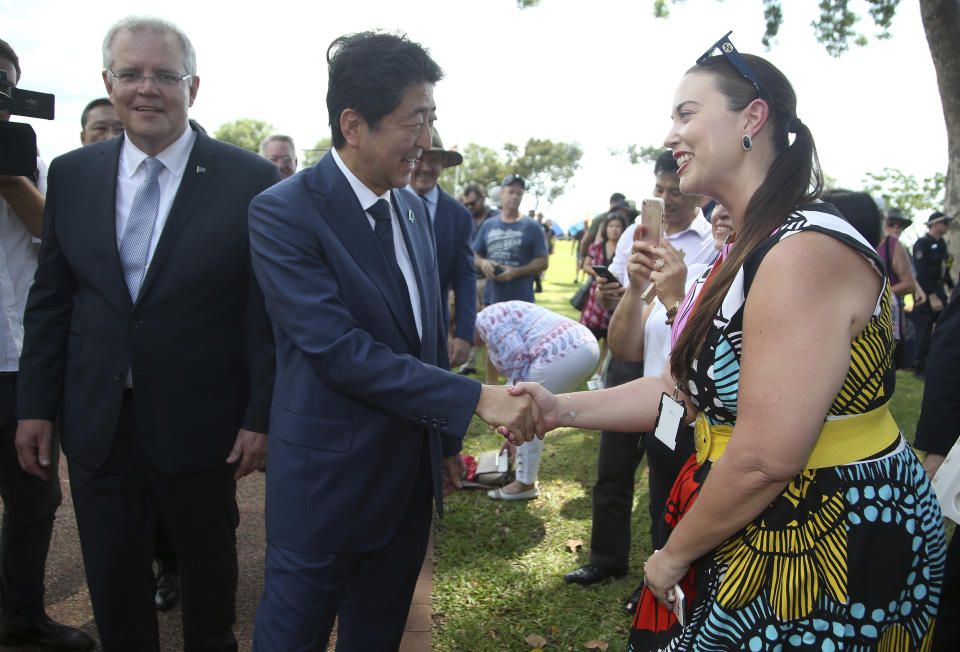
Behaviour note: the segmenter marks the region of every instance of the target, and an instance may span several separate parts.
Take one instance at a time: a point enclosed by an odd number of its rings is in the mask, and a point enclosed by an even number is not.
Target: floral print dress
[[[865,458],[850,464],[801,471],[758,518],[698,561],[681,583],[688,600],[686,627],[645,591],[635,616],[627,651],[666,650],[718,651],[737,650],[873,650],[906,651],[930,649],[945,560],[944,527],[937,499],[912,448],[900,437],[883,451],[866,453]],[[795,215],[750,254],[726,296],[694,364],[689,389],[693,401],[713,425],[736,425],[744,299],[762,258],[777,242],[798,232],[812,230],[834,236],[863,254],[879,272],[882,268],[876,252],[827,204],[813,204]],[[828,413],[827,422],[883,408],[893,392],[895,378],[891,363],[893,345],[889,285],[885,282],[873,316],[851,345],[851,362],[845,382]],[[673,529],[695,500],[712,462],[699,465],[692,457],[679,475],[667,506],[665,527]],[[708,278],[706,272],[693,287],[683,308],[692,303]]]

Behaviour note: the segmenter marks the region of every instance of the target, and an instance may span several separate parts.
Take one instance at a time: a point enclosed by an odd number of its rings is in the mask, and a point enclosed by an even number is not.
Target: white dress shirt
[[[164,166],[158,176],[158,182],[160,189],[160,199],[157,217],[153,230],[147,258],[147,268],[151,261],[177,192],[196,138],[196,133],[188,126],[184,133],[177,140],[156,156]],[[119,249],[135,195],[147,175],[141,164],[149,156],[137,148],[129,139],[124,138],[118,165],[116,198],[115,203],[117,245]]]
[[[664,237],[673,247],[684,251],[684,262],[688,267],[695,263],[707,263],[712,261],[716,256],[711,226],[698,209],[696,217],[687,228],[672,235],[665,234]],[[631,252],[634,233],[637,226],[635,222],[626,228],[618,241],[614,260],[610,266],[611,271],[617,276],[624,287],[628,287],[630,283],[626,268]]]
[[[0,372],[17,372],[23,343],[23,317],[28,294],[36,272],[40,240],[29,232],[21,219],[4,199],[0,196],[0,299],[2,303],[3,317],[0,321]],[[41,194],[46,194],[47,165],[37,157],[39,177],[37,187]]]
[[[378,196],[358,179],[343,162],[336,149],[332,147],[331,152],[335,162],[346,178],[354,192],[362,208],[366,211],[375,204],[378,199],[385,199],[390,208],[392,232],[397,261],[401,272],[406,283],[418,335],[422,339],[422,327],[421,304],[418,287],[409,254],[406,247],[396,211],[393,204],[389,190]],[[375,220],[368,212],[366,216],[371,229],[371,238],[375,239],[373,232]]]

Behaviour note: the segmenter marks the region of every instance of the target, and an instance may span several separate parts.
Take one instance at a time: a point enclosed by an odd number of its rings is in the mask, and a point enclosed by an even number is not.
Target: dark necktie
[[[394,278],[396,289],[402,297],[402,301],[407,311],[407,315],[411,324],[415,323],[413,319],[413,312],[410,299],[408,286],[398,264],[396,254],[393,237],[391,216],[388,202],[382,198],[366,210],[375,220],[374,231],[389,268]]]
[[[429,204],[425,196],[419,195],[424,205],[425,211],[432,226],[434,219],[431,214]]]

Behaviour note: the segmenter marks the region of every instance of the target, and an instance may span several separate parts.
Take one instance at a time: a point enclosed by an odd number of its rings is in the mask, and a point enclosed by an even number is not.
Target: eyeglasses
[[[517,174],[508,174],[504,179],[500,187],[505,187],[511,185],[515,183],[519,183],[524,190],[526,185],[526,180],[521,175]]]
[[[715,49],[719,49],[722,55],[736,68],[738,72],[754,86],[759,96],[762,95],[759,79],[750,68],[747,63],[729,39],[732,29],[714,44],[701,56],[696,61],[697,65],[701,64],[710,57]]]
[[[464,202],[464,206],[468,208],[478,208],[483,205],[483,198],[478,196],[475,200],[469,201]]]
[[[272,163],[276,164],[280,163],[289,164],[293,162],[293,158],[290,156],[283,155],[285,156],[271,156],[267,157],[269,161],[274,162]]]
[[[138,71],[123,71],[116,73],[111,70],[107,69],[106,72],[117,80],[122,86],[129,87],[137,87],[145,79],[153,80],[158,87],[171,88],[183,81],[188,79],[193,76],[191,74],[181,75],[163,72],[152,75],[145,75]]]

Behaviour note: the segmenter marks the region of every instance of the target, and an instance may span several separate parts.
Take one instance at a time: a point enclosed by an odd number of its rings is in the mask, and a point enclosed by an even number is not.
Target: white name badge
[[[686,412],[685,402],[674,399],[664,392],[661,397],[658,416],[654,433],[656,438],[672,450],[675,450],[678,435],[683,426],[683,422]]]

